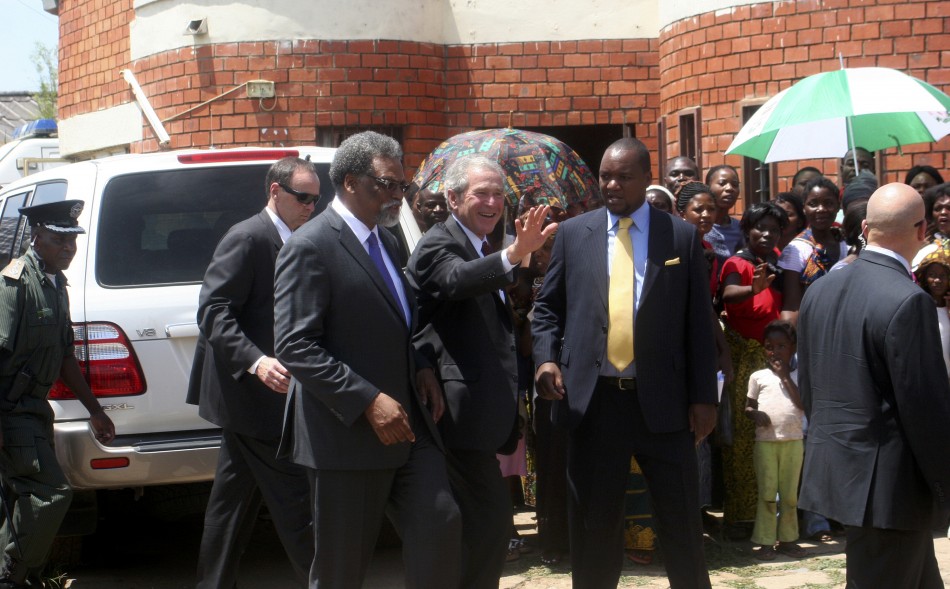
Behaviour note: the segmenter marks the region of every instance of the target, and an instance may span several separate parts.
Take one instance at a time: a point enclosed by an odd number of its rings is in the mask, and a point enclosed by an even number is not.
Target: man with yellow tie
[[[596,210],[564,222],[559,227],[544,285],[536,302],[532,327],[538,394],[554,401],[554,421],[570,429],[568,468],[572,581],[575,589],[614,589],[623,565],[623,504],[631,454],[635,456],[645,475],[653,500],[663,558],[672,589],[709,588],[710,584],[704,560],[695,447],[714,428],[717,402],[716,354],[712,328],[707,268],[695,227],[648,206],[644,194],[652,179],[649,152],[641,142],[629,137],[613,143],[604,154],[598,175],[607,210]]]

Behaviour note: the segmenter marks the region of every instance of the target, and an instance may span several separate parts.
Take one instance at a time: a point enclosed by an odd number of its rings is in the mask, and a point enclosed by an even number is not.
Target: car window
[[[33,190],[32,198],[29,199],[29,206],[45,204],[66,200],[67,184],[64,180],[37,184]],[[13,256],[18,257],[26,252],[29,247],[31,236],[31,232],[25,222],[20,224],[16,231],[14,238],[16,245]]]
[[[13,246],[17,236],[21,216],[18,209],[24,205],[28,192],[23,192],[9,196],[3,206],[2,214],[0,214],[0,267],[6,266],[13,257]]]
[[[53,182],[48,182],[37,185],[34,190],[33,196],[30,202],[30,206],[52,203],[66,200],[67,188],[67,183],[64,181],[57,181]]]
[[[124,175],[112,179],[104,189],[101,203],[96,250],[96,279],[104,287],[120,287],[201,282],[218,241],[232,225],[258,213],[266,204],[264,181],[269,165],[249,165],[236,167],[185,169]],[[328,164],[318,164],[321,181],[327,177]]]
[[[157,284],[200,282],[218,240],[232,224],[252,215],[264,206],[263,182],[268,166],[208,168],[141,173],[121,176],[112,179],[105,188],[101,202],[96,253],[96,276],[101,285],[115,287]]]

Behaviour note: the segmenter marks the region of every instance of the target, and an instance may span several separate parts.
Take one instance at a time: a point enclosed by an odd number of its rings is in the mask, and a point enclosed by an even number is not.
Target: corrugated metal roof
[[[37,103],[34,99],[32,93],[26,92],[0,93],[0,145],[11,140],[15,128],[27,122],[37,119],[40,115]]]

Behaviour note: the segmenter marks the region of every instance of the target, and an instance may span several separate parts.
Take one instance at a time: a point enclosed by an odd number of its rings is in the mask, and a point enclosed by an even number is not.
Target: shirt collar
[[[353,232],[360,243],[364,243],[371,233],[377,235],[378,240],[378,234],[375,226],[371,229],[355,216],[337,196],[331,203],[331,207],[341,216]]]
[[[282,241],[284,244],[288,240],[292,232],[292,231],[274,211],[269,207],[265,207],[265,210],[275,226]]]
[[[909,276],[913,276],[910,265],[906,259],[895,251],[873,245],[867,245],[864,249],[867,251],[875,252],[892,258],[900,262],[905,269]]]
[[[633,226],[642,232],[647,232],[649,228],[650,206],[645,200],[636,210],[632,212],[629,216],[633,221]],[[613,213],[606,209],[608,216],[608,231],[612,231],[617,224],[621,216]]]
[[[480,257],[482,254],[482,243],[488,239],[480,238],[466,227],[453,212],[452,216],[468,238],[471,243]]]

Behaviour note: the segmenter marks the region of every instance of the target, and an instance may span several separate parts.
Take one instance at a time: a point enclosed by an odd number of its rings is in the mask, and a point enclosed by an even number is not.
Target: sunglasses
[[[374,180],[378,184],[390,192],[394,192],[398,189],[400,192],[405,193],[411,188],[411,184],[403,182],[401,183],[397,181],[389,179],[376,177],[367,173],[366,176]]]
[[[318,193],[317,195],[297,191],[281,183],[277,183],[282,189],[295,197],[300,204],[305,205],[309,205],[318,201],[321,197]]]

